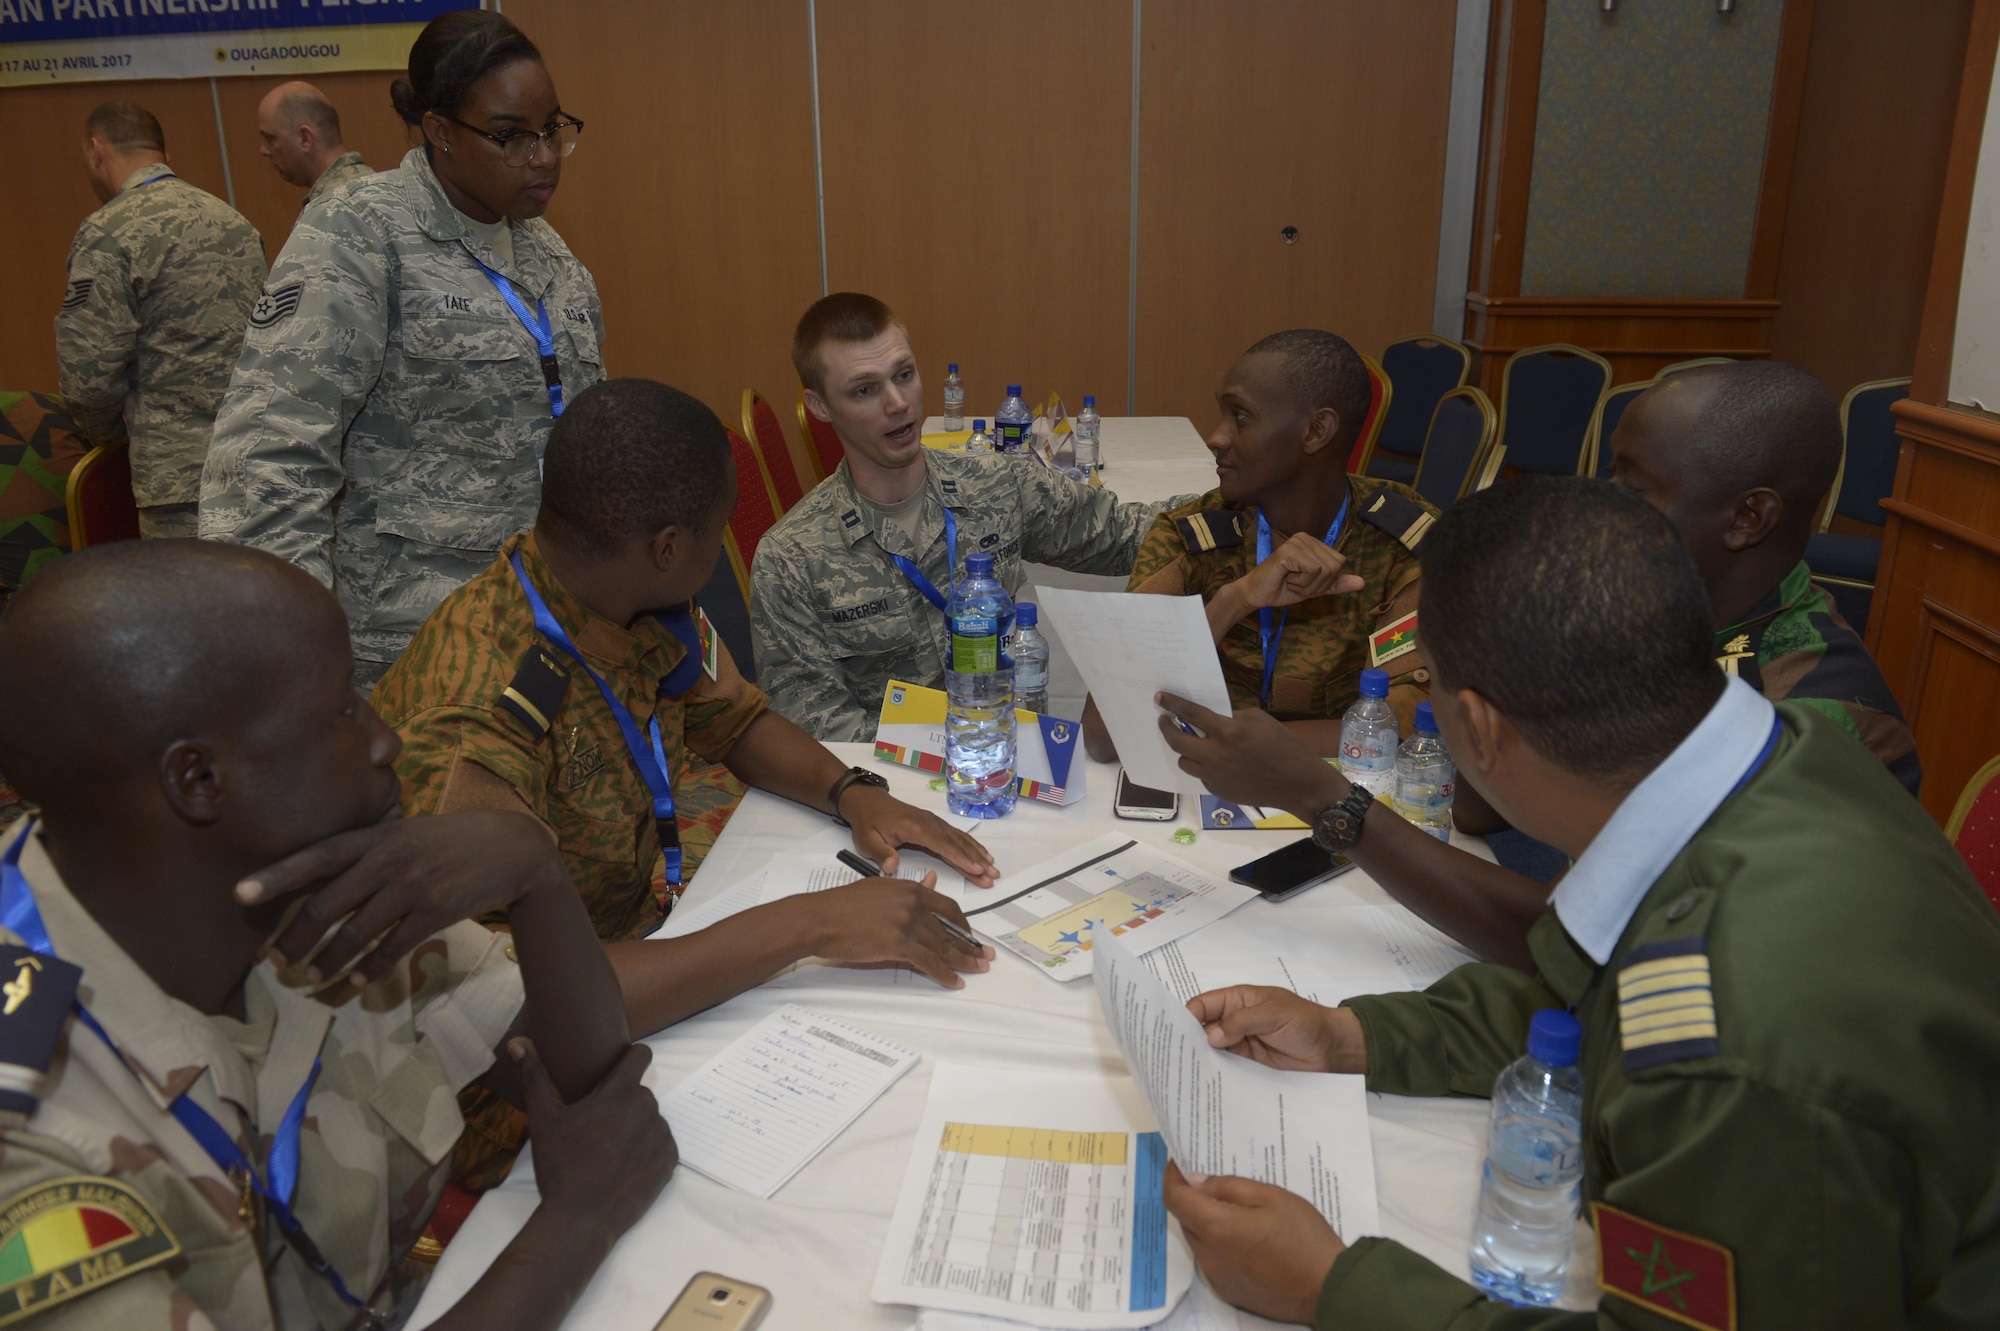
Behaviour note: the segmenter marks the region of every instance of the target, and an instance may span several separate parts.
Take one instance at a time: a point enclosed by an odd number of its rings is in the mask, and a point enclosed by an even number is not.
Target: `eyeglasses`
[[[549,146],[557,158],[567,157],[574,151],[584,126],[581,120],[566,117],[544,131],[517,129],[496,134],[478,128],[447,114],[443,118],[491,141],[499,147],[503,162],[510,167],[522,167],[531,164],[544,142]]]

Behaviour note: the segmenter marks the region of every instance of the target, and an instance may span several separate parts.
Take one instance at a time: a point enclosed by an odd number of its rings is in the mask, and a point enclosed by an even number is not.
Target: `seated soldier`
[[[1371,402],[1368,372],[1347,340],[1320,330],[1291,330],[1262,339],[1229,370],[1218,393],[1221,420],[1206,442],[1216,458],[1219,488],[1159,515],[1141,546],[1128,586],[1135,592],[1202,596],[1234,707],[1268,710],[1325,756],[1338,755],[1342,714],[1358,699],[1360,671],[1379,667],[1391,673],[1390,701],[1407,731],[1428,679],[1417,655],[1418,544],[1437,514],[1414,491],[1395,483],[1346,473],[1346,463]],[[1087,750],[1098,761],[1116,761],[1116,750],[1093,704],[1083,718]]]
[[[1307,1200],[1247,1179],[1168,1176],[1164,1195],[1214,1287],[1234,1302],[1279,1320],[1343,1327],[1988,1327],[2000,1324],[2000,1104],[1991,1087],[2000,1058],[2000,920],[1936,825],[1838,721],[1810,704],[1769,701],[1713,663],[1708,599],[1692,558],[1667,521],[1626,492],[1584,478],[1523,477],[1467,498],[1440,519],[1424,546],[1427,657],[1438,724],[1462,771],[1513,824],[1576,858],[1530,938],[1538,975],[1475,962],[1422,992],[1360,997],[1328,1010],[1280,989],[1244,986],[1200,994],[1189,1004],[1217,1045],[1281,1068],[1366,1075],[1372,1092],[1487,1096],[1541,1008],[1571,1007],[1582,1026],[1584,1188],[1604,1297],[1594,1313],[1510,1308],[1386,1238],[1345,1244]],[[1189,771],[1224,798],[1282,806],[1313,822],[1321,844],[1340,844],[1338,775],[1262,712],[1224,717],[1172,698],[1160,728]],[[1561,549],[1588,577],[1548,577],[1548,551]]]
[[[615,980],[545,832],[517,813],[398,819],[395,736],[353,691],[347,627],[336,601],[309,576],[270,556],[238,547],[174,541],[102,545],[58,561],[18,596],[0,624],[0,759],[42,811],[0,836],[0,958],[7,1001],[0,1036],[0,1226],[16,1259],[0,1273],[0,1320],[44,1327],[274,1327],[289,1331],[401,1323],[415,1293],[398,1268],[437,1203],[460,1122],[452,1094],[475,1078],[523,1092],[539,1142],[540,1204],[526,1227],[439,1327],[555,1327],[620,1234],[650,1207],[676,1163],[672,1139],[641,1076],[648,1052],[630,1046]],[[505,943],[465,918],[502,908],[520,925],[518,969]]]
[[[736,491],[726,430],[706,406],[676,389],[640,378],[600,382],[578,395],[555,426],[545,459],[541,506],[534,531],[509,540],[491,568],[445,599],[376,688],[371,700],[405,741],[399,768],[410,814],[493,808],[532,813],[554,836],[627,996],[636,1034],[650,1034],[758,984],[803,958],[909,965],[947,988],[963,987],[957,971],[986,971],[993,950],[956,939],[937,916],[965,925],[959,906],[924,883],[878,878],[765,904],[686,937],[648,941],[670,904],[652,889],[654,863],[665,851],[669,885],[681,886],[671,782],[693,756],[722,764],[748,785],[794,800],[852,827],[855,849],[893,873],[901,846],[926,848],[984,887],[996,879],[991,858],[979,843],[934,815],[893,799],[879,773],[848,766],[783,716],[739,672],[720,638],[685,607],[713,571]],[[490,1135],[503,1159],[519,1147],[524,1121],[482,1093],[468,1100],[476,1131]],[[490,1182],[500,1161],[474,1162],[469,1138],[460,1173],[469,1185]]]
[[[846,454],[837,470],[781,518],[758,545],[750,609],[758,673],[778,710],[822,741],[873,739],[890,679],[943,690],[946,637],[943,613],[950,581],[972,551],[993,553],[996,575],[1012,595],[1020,585],[1024,561],[1095,574],[1126,574],[1158,505],[1119,501],[1111,491],[1082,485],[1051,469],[993,456],[932,450],[923,447],[924,389],[907,332],[887,305],[870,296],[842,291],[815,302],[796,325],[792,354],[808,411],[834,428]]]
[[[1810,583],[1803,557],[1816,509],[1833,481],[1840,453],[1839,412],[1819,380],[1791,365],[1765,362],[1702,367],[1672,376],[1633,401],[1612,438],[1615,479],[1664,513],[1679,533],[1703,579],[1717,630],[1713,646],[1717,663],[1774,701],[1789,699],[1818,709],[1871,749],[1906,788],[1915,792],[1920,775],[1913,739],[1883,678],[1857,635],[1836,614],[1826,593]],[[1529,967],[1528,930],[1547,907],[1549,887],[1421,833],[1386,808],[1365,813],[1346,852],[1402,903],[1485,959]],[[1539,576],[1575,582],[1585,567],[1569,550],[1551,547]],[[1474,831],[1496,825],[1482,805]]]

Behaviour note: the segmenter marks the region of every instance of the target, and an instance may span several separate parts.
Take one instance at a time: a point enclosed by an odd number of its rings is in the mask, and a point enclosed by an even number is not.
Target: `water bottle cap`
[[[1414,728],[1418,733],[1438,734],[1438,729],[1435,720],[1433,705],[1429,700],[1417,703],[1415,710]]]
[[[1385,698],[1389,687],[1389,677],[1386,671],[1379,669],[1365,669],[1360,673],[1359,690],[1362,697]]]
[[[976,418],[973,423],[973,427],[976,432],[984,432],[987,427],[986,419]]]
[[[993,556],[989,553],[972,553],[967,556],[966,564],[967,574],[969,578],[990,577],[993,571]]]
[[[948,373],[953,374],[957,374],[959,371],[959,367],[958,363],[948,363]]]
[[[1545,1065],[1557,1068],[1572,1066],[1578,1061],[1582,1031],[1580,1023],[1571,1013],[1559,1008],[1539,1010],[1533,1016],[1527,1042],[1527,1053]]]
[[[1020,602],[1015,605],[1015,621],[1018,627],[1034,627],[1038,621],[1038,612],[1036,604],[1031,602]]]
[[[1007,387],[1007,393],[1010,398],[1019,397],[1022,392],[1022,386],[1018,384],[1012,384]]]
[[[1094,395],[1085,395],[1082,400],[1085,408],[1094,408],[1096,401]]]

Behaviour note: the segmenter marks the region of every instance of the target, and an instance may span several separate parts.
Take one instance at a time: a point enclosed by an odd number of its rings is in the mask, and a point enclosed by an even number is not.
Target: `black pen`
[[[882,868],[853,851],[843,848],[836,853],[837,861],[865,877],[884,877]],[[934,917],[959,941],[975,950],[983,949],[984,945],[972,934],[954,921],[936,912],[932,912]]]

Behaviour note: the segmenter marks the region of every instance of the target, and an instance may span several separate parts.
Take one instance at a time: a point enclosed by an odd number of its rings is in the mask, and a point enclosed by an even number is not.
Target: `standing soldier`
[[[218,199],[176,177],[168,163],[163,131],[154,114],[128,101],[98,107],[87,119],[84,159],[92,189],[104,204],[81,224],[69,253],[67,290],[56,320],[60,390],[81,432],[95,444],[129,438],[134,488],[142,537],[195,536],[201,474],[217,409],[227,387],[266,268],[261,237],[246,219]]]
[[[258,104],[259,151],[284,181],[308,189],[302,208],[344,182],[373,174],[359,153],[344,149],[338,110],[318,88],[302,80],[278,84]]]

